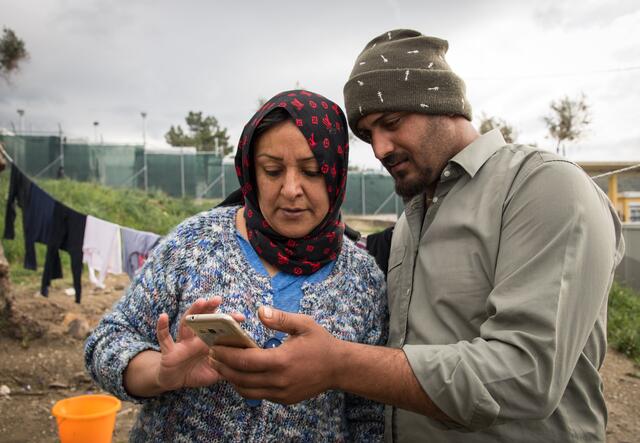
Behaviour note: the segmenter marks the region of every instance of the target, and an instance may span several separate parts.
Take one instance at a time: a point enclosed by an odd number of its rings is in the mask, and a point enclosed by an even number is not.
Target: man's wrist
[[[330,389],[348,391],[346,384],[349,374],[353,374],[350,365],[354,357],[353,352],[356,350],[352,348],[353,343],[343,340],[335,339],[333,351],[329,357],[331,361],[332,373],[330,378],[331,382]]]

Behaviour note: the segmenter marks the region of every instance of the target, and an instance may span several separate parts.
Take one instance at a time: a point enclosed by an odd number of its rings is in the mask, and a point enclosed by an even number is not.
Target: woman
[[[382,405],[334,390],[296,405],[286,406],[269,402],[244,400],[213,368],[207,346],[183,324],[184,315],[216,311],[228,313],[243,321],[243,328],[260,346],[267,347],[286,339],[274,331],[267,330],[257,318],[258,307],[266,305],[310,315],[338,338],[372,344],[384,344],[387,319],[384,278],[372,258],[343,236],[344,228],[339,215],[345,192],[348,157],[347,125],[340,107],[325,98],[307,91],[295,90],[276,95],[257,112],[244,129],[235,159],[245,205],[217,208],[184,221],[155,250],[113,311],[106,315],[86,343],[86,366],[93,377],[103,388],[123,399],[144,403],[130,439],[136,441],[374,441],[382,439]]]

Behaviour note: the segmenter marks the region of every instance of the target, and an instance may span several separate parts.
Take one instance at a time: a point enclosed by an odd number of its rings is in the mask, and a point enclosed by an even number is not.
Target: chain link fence
[[[173,197],[193,198],[222,199],[239,187],[233,162],[213,153],[196,152],[194,148],[146,149],[141,145],[96,144],[84,142],[67,142],[63,135],[0,135],[0,139],[18,167],[32,178],[58,178],[65,177],[78,181],[95,182],[106,186],[134,188],[148,191],[160,190]],[[346,197],[343,207],[346,214],[363,215],[386,214],[400,214],[404,208],[402,200],[395,194],[393,179],[386,174],[355,171],[350,171],[348,176]]]

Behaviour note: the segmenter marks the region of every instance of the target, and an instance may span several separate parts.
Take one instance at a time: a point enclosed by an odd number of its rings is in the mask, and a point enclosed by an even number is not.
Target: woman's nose
[[[292,170],[285,173],[284,183],[282,189],[282,193],[285,197],[289,199],[293,199],[297,197],[302,194],[301,178],[299,172]]]

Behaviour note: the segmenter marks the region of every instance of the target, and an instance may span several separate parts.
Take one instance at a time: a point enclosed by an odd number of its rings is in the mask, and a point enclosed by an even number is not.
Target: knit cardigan
[[[145,350],[159,350],[156,334],[156,323],[161,312],[169,313],[171,333],[175,340],[180,317],[197,299],[221,295],[224,301],[217,312],[242,312],[247,317],[242,327],[261,346],[275,334],[257,319],[258,306],[273,304],[273,291],[269,278],[253,269],[244,256],[236,237],[235,217],[238,207],[225,207],[204,212],[184,221],[156,247],[123,296],[104,317],[88,339],[85,346],[85,364],[93,379],[105,390],[124,400],[142,403],[142,408],[129,438],[135,442],[202,442],[223,441],[227,442],[344,441],[381,441],[383,434],[383,405],[339,391],[329,391],[309,400],[287,406],[265,401],[258,407],[250,407],[228,382],[222,381],[208,387],[180,389],[151,398],[134,398],[123,388],[123,373],[132,357]],[[345,237],[342,249],[329,276],[321,282],[303,285],[300,312],[308,315],[339,339],[382,346],[386,341],[388,322],[385,279],[373,258]]]

